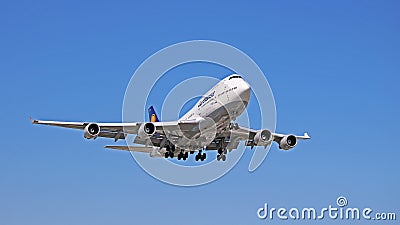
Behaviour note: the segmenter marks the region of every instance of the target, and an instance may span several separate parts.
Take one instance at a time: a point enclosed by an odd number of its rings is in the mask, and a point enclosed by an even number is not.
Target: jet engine
[[[257,146],[265,146],[270,144],[272,140],[272,133],[268,130],[259,130],[254,137],[254,144]]]
[[[297,138],[293,135],[287,135],[285,136],[281,139],[281,140],[279,144],[279,148],[284,150],[288,150],[294,147],[297,143]]]
[[[87,125],[84,130],[84,137],[87,139],[92,139],[96,138],[99,134],[100,132],[100,128],[97,124],[93,123],[91,123]]]
[[[149,137],[155,133],[156,129],[155,125],[153,123],[149,122],[148,123],[144,123],[140,126],[138,131],[138,135],[140,138],[144,138]]]

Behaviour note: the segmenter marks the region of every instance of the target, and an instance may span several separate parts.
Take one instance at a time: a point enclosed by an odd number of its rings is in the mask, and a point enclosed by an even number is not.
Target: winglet
[[[31,119],[33,118],[31,117],[30,116],[30,120],[32,124],[37,124],[38,122],[38,120]]]
[[[304,136],[296,136],[296,138],[301,139],[310,139],[311,138],[307,132],[306,132],[302,135]]]

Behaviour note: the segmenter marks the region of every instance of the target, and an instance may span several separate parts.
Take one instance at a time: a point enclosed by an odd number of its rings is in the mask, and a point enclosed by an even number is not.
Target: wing
[[[121,139],[125,139],[127,132],[128,131],[133,133],[137,133],[137,131],[140,125],[139,123],[102,123],[80,122],[71,122],[57,121],[37,120],[31,119],[30,119],[32,124],[37,124],[53,126],[82,130],[83,130],[91,124],[96,124],[99,128],[99,133],[95,136],[110,138],[114,138],[115,141]],[[125,131],[124,129],[125,126]]]
[[[300,136],[297,135],[273,133],[268,130],[256,130],[249,128],[244,127],[240,127],[237,125],[232,128],[224,132],[221,132],[211,144],[207,146],[207,150],[215,150],[220,148],[235,149],[238,145],[240,141],[245,141],[245,145],[253,147],[256,146],[267,146],[274,142],[278,144],[280,149],[288,150],[292,148],[297,144],[297,140],[304,140],[312,138],[306,133]]]
[[[37,120],[30,118],[32,124],[37,124],[53,126],[82,130],[84,130],[84,137],[90,139],[99,137],[112,138],[116,141],[120,139],[125,139],[128,134],[139,134],[140,129],[144,129],[145,122],[121,123],[107,123],[85,122],[71,122],[59,121]],[[189,132],[194,132],[195,134],[199,124],[197,120],[186,120],[184,121],[156,122],[148,123],[154,125],[154,132],[151,138],[156,140],[161,138],[165,136],[165,132],[167,132],[172,136],[180,136],[182,131]],[[90,132],[90,125],[94,129],[92,134]]]
[[[256,146],[266,146],[272,143],[272,142],[276,142],[279,146],[280,149],[288,150],[296,146],[297,142],[298,139],[303,140],[309,139],[312,137],[310,137],[307,132],[300,136],[297,135],[287,134],[271,133],[270,131],[266,130],[255,130],[247,128],[239,128],[238,127],[237,132],[243,136],[243,134],[248,134],[248,138],[246,141],[246,145],[251,147]],[[266,138],[264,140],[264,134]]]
[[[200,119],[176,121],[164,122],[152,122],[114,123],[75,122],[52,121],[31,119],[32,124],[38,124],[75,129],[84,130],[84,137],[90,139],[99,137],[112,138],[116,141],[120,139],[125,139],[128,134],[137,134],[133,143],[147,145],[150,138],[153,146],[160,147],[164,147],[166,139],[174,138],[179,139],[185,132],[185,137],[197,137],[201,134],[199,126],[201,119]],[[216,150],[221,148],[232,149],[236,149],[240,141],[245,141],[247,146],[266,146],[274,142],[278,143],[279,147],[286,150],[293,148],[297,143],[297,139],[311,139],[307,133],[301,136],[297,136],[289,134],[284,134],[272,133],[267,130],[256,130],[235,125],[230,129],[222,129],[211,143],[207,145],[206,150]],[[140,133],[146,132],[146,125],[150,125],[154,128],[150,135],[141,136]],[[152,149],[138,149],[134,148],[134,151],[148,152]],[[128,150],[124,149],[112,147],[113,149]]]
[[[273,133],[274,139],[274,141],[276,141],[280,140],[286,136],[288,135],[283,134]],[[307,132],[306,132],[301,136],[294,136],[298,139],[304,140],[309,139],[311,138]]]

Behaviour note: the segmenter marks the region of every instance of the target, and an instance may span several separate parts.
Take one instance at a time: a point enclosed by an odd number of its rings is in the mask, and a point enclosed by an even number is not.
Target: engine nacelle
[[[153,123],[149,122],[147,123],[143,123],[139,128],[138,132],[138,136],[141,138],[145,138],[149,137],[155,133],[156,129],[155,125]]]
[[[279,144],[279,148],[284,150],[288,150],[294,147],[297,143],[297,138],[293,135],[287,135],[285,136],[281,139],[281,140]]]
[[[257,146],[264,146],[269,145],[272,141],[272,133],[268,130],[259,130],[254,137],[254,144]]]
[[[96,138],[99,134],[100,132],[100,128],[97,124],[93,123],[91,123],[87,125],[84,130],[84,137],[87,139],[92,139]]]

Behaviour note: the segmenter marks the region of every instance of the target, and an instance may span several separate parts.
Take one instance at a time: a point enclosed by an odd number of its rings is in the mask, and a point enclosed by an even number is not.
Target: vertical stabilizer
[[[151,122],[159,122],[159,120],[153,107],[154,106],[150,106],[148,110],[149,116],[150,123]]]

